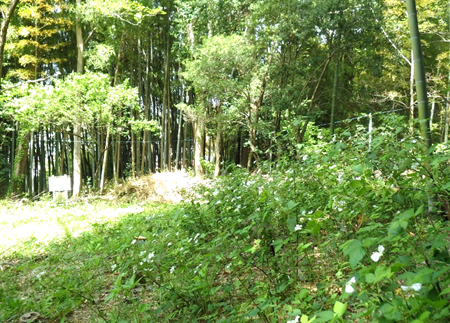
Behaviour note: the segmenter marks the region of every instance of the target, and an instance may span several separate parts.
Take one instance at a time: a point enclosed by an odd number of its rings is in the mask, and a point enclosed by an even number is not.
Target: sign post
[[[49,191],[54,193],[53,194],[53,200],[56,201],[63,200],[67,200],[68,198],[68,191],[71,190],[71,181],[70,176],[66,175],[62,175],[64,176],[50,176],[49,179]]]

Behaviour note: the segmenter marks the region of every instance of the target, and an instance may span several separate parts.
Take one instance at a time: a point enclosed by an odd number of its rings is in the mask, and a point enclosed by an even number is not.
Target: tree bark
[[[178,128],[177,138],[176,151],[176,157],[175,168],[177,171],[180,167],[179,163],[180,165],[181,141],[181,133],[183,117],[183,112],[181,111],[179,111]]]
[[[201,163],[201,156],[203,149],[203,138],[205,126],[204,122],[203,117],[197,117],[196,127],[195,132],[195,150],[194,154],[195,170],[196,177],[202,179],[204,176],[204,172],[203,167]]]
[[[102,194],[104,187],[105,180],[106,174],[107,162],[107,158],[109,146],[110,129],[108,125],[107,132],[105,142],[105,149],[103,158],[102,169],[100,184],[100,194]]]
[[[339,79],[340,57],[340,44],[341,32],[339,28],[337,31],[337,42],[336,49],[335,66],[335,70],[333,86],[332,103],[331,111],[330,126],[330,132],[332,137],[334,136],[335,124],[335,117],[337,101],[337,96],[339,83]]]
[[[81,187],[82,162],[81,159],[81,119],[75,121],[73,132],[74,137],[73,156],[73,187],[72,192],[74,197],[78,197],[80,195]],[[77,55],[77,73],[83,74],[84,66],[84,43],[80,18],[80,14],[78,11],[81,6],[81,0],[76,0],[77,13],[76,14],[76,33]]]
[[[6,42],[6,40],[7,32],[10,21],[19,2],[19,0],[11,0],[5,15],[4,14],[3,20],[0,27],[0,90],[1,88],[1,81],[3,77],[3,68],[2,70],[3,60],[4,49]]]
[[[220,175],[221,154],[222,132],[220,125],[218,125],[216,134],[215,147],[215,167],[214,176],[217,177]]]
[[[414,58],[413,62],[415,73],[416,88],[417,96],[420,127],[422,139],[424,140],[427,151],[431,146],[431,141],[429,121],[429,114],[425,72],[418,25],[417,13],[415,0],[406,0],[409,26],[410,30],[412,49]]]
[[[25,177],[27,173],[28,155],[28,146],[30,138],[30,133],[28,133],[23,136],[19,135],[17,140],[18,144],[16,155],[14,162],[14,169],[12,181],[12,192],[16,194],[19,193],[23,193],[25,188],[24,183],[25,185]]]

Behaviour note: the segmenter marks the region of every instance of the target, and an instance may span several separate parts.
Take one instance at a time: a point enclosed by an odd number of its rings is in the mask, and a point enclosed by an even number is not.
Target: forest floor
[[[90,195],[60,203],[53,202],[51,195],[41,197],[40,201],[20,200],[0,200],[0,301],[0,322],[15,322],[20,321],[21,316],[36,312],[40,314],[38,322],[89,322],[109,320],[106,314],[118,305],[116,301],[103,302],[114,285],[119,275],[113,268],[117,249],[130,246],[137,236],[143,235],[140,225],[148,216],[180,202],[200,181],[183,172],[159,173],[145,176],[119,184],[102,196]]]
[[[238,167],[229,175],[210,182],[201,182],[183,173],[156,174],[128,181],[110,188],[102,197],[85,191],[82,198],[55,203],[50,195],[42,195],[39,200],[0,200],[0,322],[32,322],[20,318],[40,314],[35,323],[73,323],[208,322],[234,323],[251,322],[278,323],[367,322],[448,322],[450,310],[449,304],[450,260],[448,251],[450,226],[441,213],[427,214],[422,176],[417,182],[396,173],[384,173],[384,179],[364,165],[340,164],[323,154],[315,153],[316,162],[252,174]],[[419,187],[415,190],[400,190],[396,187]],[[360,161],[350,154],[353,163]]]

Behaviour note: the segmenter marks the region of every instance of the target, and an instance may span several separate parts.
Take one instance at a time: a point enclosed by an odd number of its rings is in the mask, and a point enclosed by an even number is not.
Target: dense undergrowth
[[[450,188],[449,147],[436,145],[429,157],[424,155],[417,137],[405,135],[409,131],[396,122],[391,126],[378,127],[370,136],[362,131],[345,131],[330,144],[309,137],[309,144],[295,148],[293,155],[274,163],[261,164],[254,174],[236,167],[229,174],[200,187],[177,206],[143,205],[140,209],[127,208],[112,220],[95,216],[98,211],[86,210],[78,221],[89,222],[88,229],[74,235],[68,217],[56,216],[66,227],[64,236],[47,244],[29,240],[8,249],[0,259],[3,264],[0,282],[0,321],[14,321],[23,311],[36,310],[49,322],[270,322],[445,322],[450,318],[449,294],[450,272],[448,211]]]

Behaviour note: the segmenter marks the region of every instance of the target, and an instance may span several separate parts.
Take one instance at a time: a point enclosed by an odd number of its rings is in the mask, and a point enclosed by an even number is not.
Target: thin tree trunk
[[[335,62],[335,69],[333,86],[332,103],[331,111],[330,126],[330,132],[332,137],[334,136],[335,124],[335,115],[336,111],[337,99],[339,80],[340,57],[340,44],[341,32],[339,28],[338,27],[337,34],[337,44]]]
[[[12,131],[12,137],[10,151],[10,160],[12,161],[10,167],[9,174],[10,172],[10,178],[13,178],[14,170],[15,152],[16,146],[17,130],[17,122],[16,122]]]
[[[411,41],[414,59],[413,62],[415,72],[416,88],[418,104],[419,119],[420,125],[421,135],[424,141],[427,152],[431,145],[431,140],[429,122],[429,115],[426,82],[425,72],[423,59],[418,26],[417,14],[415,0],[407,0],[406,3],[407,4],[408,18],[411,36]]]
[[[180,158],[181,150],[180,152],[181,142],[181,133],[183,117],[183,112],[179,110],[178,129],[177,139],[176,150],[176,155],[175,168],[177,171],[180,167]]]
[[[40,184],[39,193],[44,192],[46,189],[46,177],[45,156],[46,155],[45,150],[44,131],[42,130],[39,135],[40,139],[40,152],[39,156],[40,166]],[[48,165],[49,171],[51,166],[49,163]]]
[[[6,42],[6,40],[7,32],[10,21],[19,2],[19,0],[11,0],[11,1],[1,23],[0,30],[0,90],[1,88],[1,81],[3,77],[3,68],[2,70],[3,60],[4,49]]]
[[[115,157],[115,161],[113,161],[116,165],[112,168],[115,168],[114,177],[115,184],[118,184],[118,180],[120,176],[120,166],[121,158],[120,160],[121,153],[120,155],[121,149],[121,135],[119,131],[116,136]],[[118,51],[114,77],[113,86],[117,86],[116,85],[118,81],[118,77],[120,64],[122,50],[125,34],[126,33],[122,32],[121,39],[120,47]],[[123,117],[122,116],[122,111],[120,108],[119,113],[119,118]]]
[[[136,155],[135,146],[136,136],[132,130],[131,131],[131,152],[132,170],[132,177],[135,178],[136,176],[136,170],[135,172],[136,164]]]
[[[416,7],[415,0],[406,0],[408,19],[411,37],[411,41],[414,59],[413,62],[415,73],[416,88],[418,105],[418,110],[421,136],[424,143],[424,154],[428,155],[431,144],[430,124],[429,115],[426,82],[425,72],[419,33]],[[432,182],[430,180],[429,189],[427,192],[428,204],[428,212],[435,212],[435,198],[432,192],[433,186]]]
[[[18,145],[16,155],[14,162],[14,169],[12,181],[12,192],[16,194],[19,193],[23,193],[25,189],[25,178],[27,174],[27,166],[29,158],[28,153],[28,147],[30,139],[30,133],[28,133],[23,136],[18,135],[17,142],[18,140]]]
[[[204,175],[204,171],[203,166],[201,162],[201,157],[203,149],[203,142],[204,144],[203,138],[205,125],[204,122],[203,117],[197,117],[196,127],[195,132],[195,150],[194,154],[195,170],[196,177],[202,179]]]
[[[215,167],[214,176],[217,177],[220,175],[221,154],[222,132],[221,125],[218,125],[216,134],[215,147]]]
[[[30,150],[29,156],[30,154],[29,161],[29,186],[28,188],[30,196],[32,197],[35,195],[34,186],[35,181],[34,174],[34,154],[35,146],[34,142],[35,140],[35,136],[34,131],[31,131],[30,138],[30,145],[29,152]]]
[[[411,56],[410,75],[410,132],[413,133],[414,119],[414,109],[415,105],[414,88],[414,82],[415,68],[413,50],[411,50]]]
[[[107,132],[105,142],[105,148],[103,158],[102,168],[100,184],[100,194],[104,193],[103,192],[106,174],[107,162],[107,158],[109,146],[110,129],[108,125]]]
[[[81,151],[81,137],[82,133],[81,128],[81,120],[77,120],[74,125],[73,132],[74,137],[73,158],[73,196],[78,197],[80,193],[81,189],[81,176],[82,172]],[[76,18],[76,32],[77,54],[77,73],[83,74],[84,66],[84,43],[81,24],[80,15],[77,11]],[[76,0],[76,5],[77,9],[81,9],[81,0]]]
[[[183,143],[182,152],[183,150],[182,157],[182,164],[181,162],[182,169],[187,169],[186,159],[187,155],[187,153],[186,149],[187,149],[186,145],[188,124],[185,121],[185,125],[183,128]]]
[[[444,123],[444,143],[448,144],[449,128],[449,120],[450,100],[450,90],[448,90],[446,96],[445,112]],[[450,87],[450,72],[449,70],[448,80],[448,84]]]
[[[449,120],[450,100],[450,88],[447,90],[446,99],[445,111],[444,126],[444,143],[448,144],[449,126]],[[449,34],[450,32],[450,4],[449,2],[448,9],[448,22]],[[450,71],[449,70],[448,78],[448,82],[447,86],[450,87]],[[449,56],[450,54],[450,42],[449,44]]]

